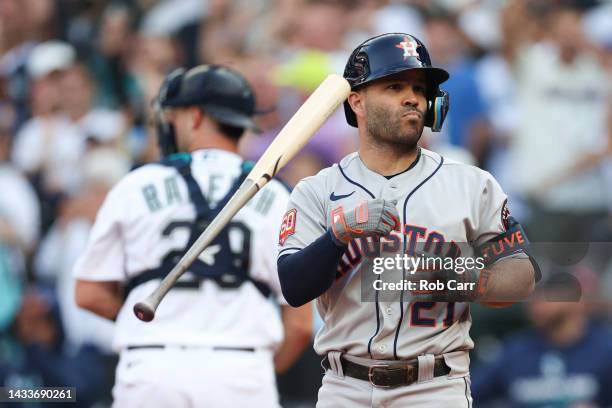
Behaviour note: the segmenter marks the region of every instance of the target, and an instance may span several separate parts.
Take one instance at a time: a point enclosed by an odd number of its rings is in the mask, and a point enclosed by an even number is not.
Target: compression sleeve
[[[340,259],[346,248],[335,243],[332,237],[332,233],[328,230],[316,240],[298,252],[282,256],[277,260],[278,271],[283,295],[289,304],[294,307],[299,307],[320,296],[333,284]]]

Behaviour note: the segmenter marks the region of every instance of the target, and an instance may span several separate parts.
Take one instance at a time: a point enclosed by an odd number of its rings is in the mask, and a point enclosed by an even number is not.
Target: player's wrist
[[[348,242],[339,239],[334,232],[332,227],[329,227],[327,231],[331,239],[334,244],[335,245],[340,248],[345,248],[348,246]]]
[[[474,302],[482,300],[482,299],[486,292],[487,284],[490,271],[486,269],[470,269],[461,274],[463,283],[468,284],[464,286],[468,288],[462,292],[461,297],[465,298],[465,301],[469,301]]]

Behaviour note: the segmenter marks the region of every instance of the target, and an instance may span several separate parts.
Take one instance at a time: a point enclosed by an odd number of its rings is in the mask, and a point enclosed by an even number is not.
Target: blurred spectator
[[[229,3],[225,1],[181,0],[163,0],[158,2],[144,15],[140,30],[148,35],[171,36],[177,39],[181,46],[182,56],[185,62],[185,67],[189,68],[198,64],[198,34],[201,25],[206,25],[202,21],[206,14],[219,3]],[[247,23],[238,27],[248,26]],[[250,2],[251,4],[260,2]]]
[[[10,150],[11,134],[11,120],[4,122],[0,116],[0,187],[5,193],[0,196],[0,334],[11,325],[20,305],[22,288],[26,278],[25,267],[28,257],[32,253],[39,235],[40,219],[40,209],[36,195],[26,178],[13,167],[8,160]]]
[[[53,387],[76,387],[79,406],[88,407],[98,400],[104,400],[105,387],[108,383],[105,379],[104,361],[97,350],[89,345],[76,349],[65,349],[63,339],[63,334],[53,298],[38,290],[30,289],[24,296],[21,307],[9,334],[0,341],[0,386],[32,388],[42,386]]]
[[[148,106],[155,95],[157,90],[166,74],[181,65],[179,49],[176,42],[171,37],[162,35],[140,32],[134,39],[129,60],[129,64],[128,68],[130,72],[137,80],[138,87],[140,91],[141,102]]]
[[[469,150],[475,158],[477,163],[481,166],[485,163],[488,150],[491,130],[487,120],[485,107],[476,82],[474,62],[470,56],[468,46],[465,40],[465,36],[457,26],[456,17],[442,10],[434,10],[427,13],[425,27],[426,41],[433,63],[437,66],[445,68],[450,74],[450,79],[444,83],[443,89],[449,92],[451,99],[451,107],[447,116],[443,134],[451,145],[463,147]]]
[[[512,142],[510,163],[514,190],[522,194],[530,203],[534,211],[528,231],[531,240],[548,241],[590,240],[593,226],[601,222],[606,213],[606,181],[602,176],[599,164],[612,150],[612,133],[607,123],[612,88],[609,73],[605,71],[592,44],[587,39],[582,28],[582,15],[579,9],[567,6],[550,7],[550,3],[515,0],[509,4],[504,15],[506,35],[512,37],[510,54],[516,74],[518,103],[522,111]]]
[[[29,80],[26,69],[26,65],[29,54],[35,44],[29,37],[29,24],[26,6],[21,0],[5,0],[0,3],[0,75],[4,83],[2,95],[10,97],[9,103],[14,107],[16,115],[15,122],[15,128],[25,121],[29,112],[28,102]]]
[[[533,212],[527,231],[532,242],[546,239],[611,241],[612,229],[612,2],[604,0],[169,0],[1,0],[0,5],[0,185],[5,193],[0,198],[0,384],[53,385],[66,381],[89,386],[113,371],[103,351],[108,325],[102,327],[83,311],[74,311],[72,282],[66,274],[86,239],[96,208],[115,178],[129,167],[159,159],[149,104],[164,75],[176,67],[206,62],[228,63],[245,74],[256,91],[263,135],[243,137],[242,154],[256,160],[299,106],[329,72],[341,73],[350,49],[372,35],[391,31],[408,32],[427,41],[433,61],[451,71],[451,79],[442,87],[451,93],[451,107],[444,133],[424,133],[423,145],[459,161],[477,164],[495,173],[510,197],[511,210],[524,221]],[[559,346],[554,321],[589,321],[588,316],[580,318],[562,304],[534,305],[531,317],[544,323],[509,342],[518,344],[501,364],[508,364],[508,374],[493,372],[482,390],[512,394],[551,384],[558,388],[609,390],[608,378],[582,376],[572,358],[580,351],[585,371],[600,357],[603,365],[610,350],[600,351],[597,336],[610,336],[608,326],[587,322],[572,346]],[[357,132],[347,125],[340,108],[281,174],[291,184],[338,160],[354,147]],[[492,344],[523,322],[517,307],[506,310],[507,319],[475,313],[474,335],[488,336]],[[307,370],[290,375],[295,382],[321,381],[313,374],[319,363],[312,355]],[[42,282],[53,286],[58,303],[37,291],[28,291]],[[74,358],[84,349],[92,351],[88,371]],[[304,385],[301,395],[283,396],[296,405],[310,389]],[[486,358],[486,342],[478,340],[478,353]],[[46,364],[58,361],[55,374]],[[538,357],[531,357],[529,346],[536,349]],[[483,383],[475,370],[474,383]],[[530,344],[524,353],[519,344]]]
[[[98,84],[100,92],[99,96],[102,106],[117,107],[130,106],[135,102],[130,99],[142,95],[135,94],[135,79],[130,76],[125,63],[133,41],[131,30],[131,16],[128,8],[112,4],[106,9],[102,16],[98,37],[95,42],[95,47],[90,55],[85,55]]]
[[[534,328],[508,338],[499,349],[499,354],[489,363],[472,370],[472,395],[476,407],[556,407],[560,408],[607,407],[612,405],[612,380],[609,374],[612,363],[612,329],[608,324],[591,319],[587,311],[588,303],[582,301],[578,302],[539,300],[527,304],[527,314]],[[566,286],[548,285],[545,296],[549,299],[567,298]]]
[[[609,49],[612,45],[612,22],[611,18],[612,14],[612,3],[608,1],[602,1],[601,3],[589,10],[587,10],[584,19],[584,24],[583,26],[589,38],[600,46]]]
[[[109,148],[94,148],[84,157],[82,170],[85,180],[81,189],[66,201],[58,219],[51,227],[41,243],[34,262],[34,266],[38,280],[52,285],[55,289],[59,305],[67,341],[73,346],[94,345],[100,350],[106,353],[111,353],[111,343],[113,326],[111,322],[77,307],[74,297],[74,280],[71,272],[75,261],[84,248],[97,212],[110,188],[129,171],[129,162],[121,153]]]
[[[292,45],[299,48],[316,49],[328,52],[333,52],[342,49],[343,41],[343,36],[347,28],[347,21],[344,17],[349,9],[349,4],[345,1],[312,0],[304,2],[300,11],[300,17],[296,23]]]
[[[122,136],[126,129],[125,119],[121,113],[107,108],[98,107],[94,105],[96,90],[95,84],[86,67],[80,63],[76,63],[66,70],[60,79],[61,101],[62,111],[66,113],[70,119],[81,131],[89,145],[106,145],[121,148],[123,140]]]
[[[180,50],[177,43],[171,36],[152,34],[142,31],[134,35],[129,55],[126,59],[126,69],[130,77],[134,79],[133,88],[134,103],[130,107],[130,113],[134,126],[128,137],[129,150],[136,164],[145,163],[159,159],[159,152],[152,122],[151,102],[155,97],[165,75],[181,65],[181,59]]]
[[[9,161],[11,135],[7,124],[0,122],[0,185],[5,194],[0,195],[0,244],[11,247],[23,255],[29,255],[35,247],[38,238],[40,225],[40,213],[39,204],[35,192],[27,180]]]
[[[348,51],[354,49],[355,45],[360,43],[376,35],[392,32],[406,32],[420,39],[424,39],[425,35],[423,31],[423,17],[419,7],[415,4],[409,4],[415,1],[410,2],[399,0],[362,0],[359,7],[351,7],[350,22],[348,25],[349,32],[344,41],[345,47]]]
[[[513,169],[509,164],[510,160],[509,147],[511,136],[515,131],[519,118],[519,109],[517,105],[515,78],[509,56],[510,44],[515,38],[511,35],[503,35],[501,14],[502,2],[481,2],[474,4],[463,12],[459,18],[459,24],[480,55],[474,66],[476,82],[484,105],[488,123],[491,127],[491,137],[488,144],[487,154],[483,164],[485,169],[491,172],[505,189],[509,197],[513,214],[517,219],[526,220],[526,210],[521,201],[515,198],[512,191],[506,186],[511,185],[514,176]]]
[[[257,38],[266,35],[256,31],[262,31],[262,23],[256,19],[261,11],[261,7],[264,2],[255,2],[244,0],[209,0],[205,16],[201,23],[198,35],[198,42],[197,55],[199,63],[213,63],[230,64],[235,63],[237,59],[249,52],[248,48],[265,48],[269,50],[268,44],[262,43],[257,44]],[[275,27],[263,27],[269,32],[276,31]],[[282,44],[275,39],[275,44]],[[281,50],[275,49],[274,52],[278,53]],[[287,0],[287,4],[294,2]]]
[[[33,183],[43,203],[43,226],[47,225],[53,217],[62,195],[74,190],[80,182],[80,174],[75,171],[85,147],[84,138],[79,129],[60,111],[62,98],[60,82],[64,70],[68,69],[74,62],[75,54],[73,48],[68,44],[56,41],[51,41],[36,46],[31,53],[28,62],[28,71],[32,79],[31,100],[33,117],[20,128],[13,146],[12,160],[19,169],[26,173]]]
[[[54,0],[20,0],[21,11],[28,22],[28,34],[29,38],[37,42],[46,41],[58,37],[59,31],[61,27],[56,19],[58,1]]]
[[[258,159],[280,130],[306,99],[331,71],[331,56],[321,51],[313,49],[306,49],[297,53],[293,59],[277,68],[271,79],[282,87],[276,95],[278,111],[275,116],[277,123],[267,123],[270,130],[261,135],[250,135],[241,142],[241,150],[246,157],[253,160]],[[344,115],[344,111],[340,107],[326,122],[300,152],[280,174],[283,179],[291,185],[295,185],[300,179],[317,173],[320,169],[338,161],[352,150],[356,144],[357,138],[356,132],[347,125]]]

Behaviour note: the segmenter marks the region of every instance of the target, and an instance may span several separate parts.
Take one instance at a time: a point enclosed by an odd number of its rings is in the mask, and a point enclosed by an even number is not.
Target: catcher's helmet
[[[154,102],[158,118],[157,122],[158,128],[159,143],[164,155],[176,152],[176,144],[173,126],[161,119],[161,110],[165,108],[193,106],[198,106],[209,116],[219,123],[239,128],[250,129],[260,132],[252,118],[255,113],[255,95],[245,78],[237,72],[227,67],[218,65],[200,65],[186,71],[180,68],[170,73],[165,79],[160,89],[158,97]]]
[[[354,90],[372,81],[404,71],[417,69],[425,71],[428,88],[427,92],[428,108],[425,120],[425,126],[431,127],[433,131],[439,131],[447,113],[449,104],[448,93],[439,89],[439,85],[449,78],[448,72],[443,69],[432,67],[429,54],[424,44],[414,36],[403,33],[388,33],[371,38],[359,45],[352,53],[347,62],[344,72],[344,76]],[[357,127],[357,122],[355,115],[347,100],[344,105],[347,122],[352,126]]]

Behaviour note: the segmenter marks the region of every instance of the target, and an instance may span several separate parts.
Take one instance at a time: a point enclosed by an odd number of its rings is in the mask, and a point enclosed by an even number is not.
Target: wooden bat
[[[283,128],[263,154],[247,177],[226,205],[194,243],[154,291],[144,300],[135,304],[134,312],[138,319],[146,322],[151,321],[160,302],[180,277],[223,229],[243,206],[282,168],[296,155],[341,103],[346,100],[350,91],[350,84],[340,75],[332,74],[327,77],[304,103]]]

